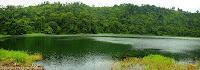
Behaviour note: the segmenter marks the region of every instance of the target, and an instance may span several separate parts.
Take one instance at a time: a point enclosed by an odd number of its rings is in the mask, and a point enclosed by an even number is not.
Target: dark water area
[[[126,57],[141,57],[146,56],[150,54],[158,54],[173,58],[177,60],[183,60],[187,61],[196,60],[200,58],[200,40],[196,39],[195,40],[191,39],[161,38],[133,38],[125,37],[127,38],[119,37],[112,37],[84,36],[34,36],[30,37],[22,36],[15,36],[0,40],[0,47],[4,49],[11,50],[15,50],[26,51],[32,53],[40,53],[44,56],[44,60],[38,62],[35,64],[42,65],[48,70],[111,70],[112,64],[116,61],[122,59]]]

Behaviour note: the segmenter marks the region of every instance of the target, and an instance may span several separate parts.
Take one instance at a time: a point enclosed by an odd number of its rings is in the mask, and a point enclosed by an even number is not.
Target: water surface
[[[137,57],[142,57],[151,54],[159,54],[170,57],[175,58],[179,60],[183,60],[188,59],[195,60],[195,59],[200,57],[199,53],[200,45],[200,40],[195,38],[189,39],[170,38],[150,37],[138,37],[134,36],[134,37],[123,35],[124,36],[118,35],[110,36],[88,35],[81,36],[77,35],[73,36],[74,35],[63,35],[61,36],[34,36],[30,37],[24,36],[14,36],[9,38],[3,39],[0,42],[0,47],[5,49],[12,50],[20,50],[27,51],[31,53],[40,53],[45,56],[44,57],[45,59],[36,63],[36,64],[43,65],[48,70],[111,70],[112,64],[114,62],[123,58],[132,56]]]

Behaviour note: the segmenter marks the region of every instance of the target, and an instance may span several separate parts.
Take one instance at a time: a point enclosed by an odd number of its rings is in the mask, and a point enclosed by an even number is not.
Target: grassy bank
[[[23,36],[29,37],[36,36],[45,36],[47,34],[41,33],[33,33],[29,34],[24,34]]]
[[[42,55],[38,54],[34,54],[34,55],[26,53],[28,52],[18,51],[10,51],[2,49],[0,49],[0,60],[1,64],[5,64],[14,63],[18,65],[25,66],[31,66],[33,62],[40,60],[42,60]]]
[[[1,38],[9,37],[11,35],[0,35],[0,39]]]
[[[166,57],[159,55],[148,55],[150,56],[146,56],[142,58],[136,58],[134,57],[126,58],[113,64],[112,70],[198,70],[199,68],[199,62],[197,62],[193,64],[183,64],[177,63],[174,59],[167,57]]]

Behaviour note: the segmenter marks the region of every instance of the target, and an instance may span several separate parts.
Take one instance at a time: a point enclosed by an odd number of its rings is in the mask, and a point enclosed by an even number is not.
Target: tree
[[[27,20],[25,19],[18,19],[20,20],[15,20],[8,22],[5,23],[6,29],[7,34],[13,34],[11,35],[17,34],[15,35],[20,35],[24,34],[29,33],[32,31],[32,28],[29,24],[28,18]]]
[[[175,10],[175,6],[170,9],[159,7],[157,7],[153,5],[145,5],[139,6],[131,4],[127,4],[115,5],[112,7],[95,7],[93,6],[91,7],[85,4],[79,2],[62,4],[58,2],[57,3],[53,3],[45,2],[45,3],[34,6],[25,7],[21,6],[11,6],[1,7],[0,10],[0,28],[1,34],[24,34],[38,32],[38,33],[57,34],[62,33],[69,34],[86,33],[90,33],[94,34],[99,33],[123,33],[140,34],[163,35],[189,36],[200,36],[200,14],[198,10],[194,13],[189,13],[191,12],[184,11],[181,9]]]
[[[199,13],[199,10],[197,10],[196,13]]]

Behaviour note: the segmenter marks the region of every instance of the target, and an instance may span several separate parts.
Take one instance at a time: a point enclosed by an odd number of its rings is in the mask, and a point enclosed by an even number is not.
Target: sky
[[[91,6],[94,5],[99,7],[104,6],[112,6],[116,4],[118,5],[121,4],[125,3],[129,3],[137,5],[148,4],[157,6],[161,7],[170,8],[174,7],[182,9],[185,11],[194,12],[196,12],[196,10],[200,10],[200,0],[1,0],[0,3],[0,5],[6,6],[7,5],[20,5],[24,6],[35,5],[42,3],[45,1],[48,1],[52,3],[55,2],[67,3],[76,2],[81,2],[83,3]]]

